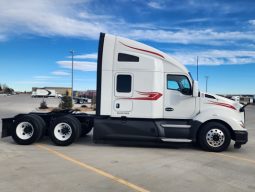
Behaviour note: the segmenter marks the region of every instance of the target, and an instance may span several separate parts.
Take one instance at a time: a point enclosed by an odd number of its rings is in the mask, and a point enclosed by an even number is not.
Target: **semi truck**
[[[33,91],[31,97],[58,97],[58,95],[55,90],[51,89],[36,89],[36,91]]]
[[[200,92],[198,86],[198,82],[194,80],[185,66],[174,58],[156,49],[139,42],[105,33],[100,33],[97,64],[97,84],[96,111],[95,115],[83,113],[78,113],[72,110],[63,110],[58,112],[40,113],[19,114],[14,117],[2,119],[2,137],[12,136],[15,142],[19,144],[26,145],[34,143],[46,135],[57,145],[66,146],[74,142],[82,135],[86,135],[93,129],[93,141],[96,143],[113,143],[145,142],[159,144],[170,142],[192,142],[197,144],[203,149],[209,151],[218,152],[226,150],[230,144],[231,140],[235,142],[234,147],[239,148],[248,141],[248,132],[245,126],[245,106],[226,98],[212,94]]]

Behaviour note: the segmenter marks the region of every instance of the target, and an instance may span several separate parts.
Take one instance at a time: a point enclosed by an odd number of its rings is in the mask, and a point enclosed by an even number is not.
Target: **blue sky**
[[[113,1],[81,0],[26,0],[22,1],[14,0],[0,0],[0,83],[5,83],[16,90],[21,91],[25,90],[30,91],[32,86],[71,86],[70,70],[71,62],[69,50],[75,50],[74,90],[96,89],[96,57],[99,33],[104,32],[119,35],[140,41],[168,53],[186,65],[194,77],[196,77],[196,56],[199,55],[199,83],[201,91],[205,90],[205,76],[209,76],[208,92],[219,93],[229,93],[236,94],[240,93],[255,94],[255,11],[255,1],[251,0],[164,0],[160,1],[124,0]]]

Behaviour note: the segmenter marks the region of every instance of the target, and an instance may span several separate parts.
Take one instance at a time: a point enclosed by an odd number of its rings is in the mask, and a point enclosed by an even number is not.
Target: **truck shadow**
[[[198,148],[194,143],[178,142],[171,142],[166,143],[160,142],[145,142],[137,141],[139,142],[129,141],[111,141],[96,143],[98,142],[95,143],[92,138],[92,135],[87,135],[89,136],[82,137],[76,142],[74,143],[80,145],[97,146],[104,147],[104,146],[109,147],[109,146],[116,147],[125,147],[144,148],[160,148],[179,149],[193,149],[197,150]]]
[[[148,142],[144,142],[116,141],[110,141],[97,143],[93,142],[93,138],[91,134],[85,136],[81,137],[74,143],[71,145],[80,145],[89,146],[94,147],[92,146],[98,147],[96,146],[105,147],[110,147],[108,146],[115,147],[125,147],[144,148],[159,148],[178,149],[191,149],[195,150],[200,149],[192,143],[177,142],[179,143],[173,142],[164,143]],[[45,136],[45,137],[36,143],[34,144],[43,144],[53,146],[55,146],[54,142],[53,144],[52,142],[48,136]],[[11,137],[6,137],[8,138],[1,138],[0,141],[6,144],[18,145],[13,141]]]

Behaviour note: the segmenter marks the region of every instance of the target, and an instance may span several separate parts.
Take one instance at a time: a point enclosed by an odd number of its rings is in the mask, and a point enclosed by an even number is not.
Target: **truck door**
[[[164,105],[164,118],[169,119],[191,119],[193,116],[195,112],[196,104],[196,98],[192,96],[192,88],[190,80],[184,75],[169,74],[165,74],[165,80],[166,86],[165,84]]]
[[[132,104],[133,104],[132,100],[128,99],[128,98],[132,97],[133,93],[133,76],[132,74],[124,73],[116,73],[115,76],[115,90],[114,109],[116,113],[117,111],[117,116],[124,116],[129,114],[132,110]]]

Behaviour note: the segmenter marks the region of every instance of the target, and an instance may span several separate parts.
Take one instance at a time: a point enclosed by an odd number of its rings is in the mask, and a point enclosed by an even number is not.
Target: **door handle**
[[[164,109],[166,110],[164,111],[174,111],[174,109],[170,107],[168,107]]]
[[[117,110],[119,107],[120,109],[120,104],[118,102],[116,105]]]

